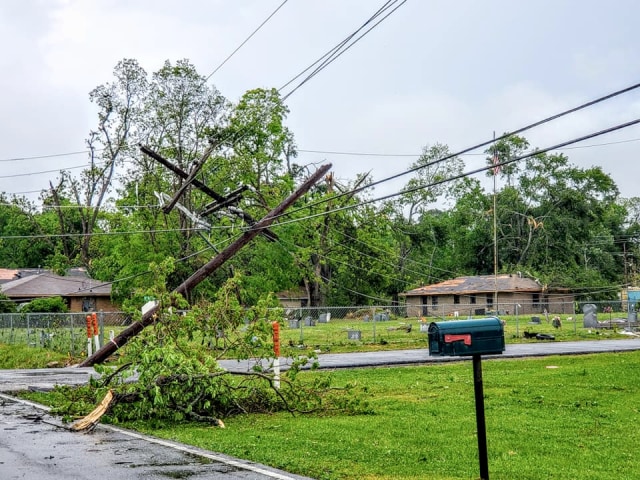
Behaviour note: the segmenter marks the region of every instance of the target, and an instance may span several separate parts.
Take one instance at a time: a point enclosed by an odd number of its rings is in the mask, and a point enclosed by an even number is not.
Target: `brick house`
[[[464,317],[494,313],[511,314],[517,313],[521,314],[570,313],[574,312],[574,296],[566,289],[547,289],[536,280],[517,274],[502,274],[498,275],[463,276],[410,290],[401,294],[406,299],[407,315],[411,317],[433,316],[437,317],[450,316]],[[497,306],[493,303],[497,291]]]
[[[77,270],[66,276],[60,276],[48,271],[39,270],[16,270],[0,269],[0,288],[1,292],[16,303],[25,303],[38,298],[45,298],[59,296],[65,300],[71,312],[96,311],[116,311],[120,309],[111,302],[111,284],[98,281],[90,278],[81,270]]]

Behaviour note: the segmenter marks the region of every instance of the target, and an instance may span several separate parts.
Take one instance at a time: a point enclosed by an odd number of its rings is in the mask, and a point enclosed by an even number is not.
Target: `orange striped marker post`
[[[95,312],[91,314],[92,319],[93,331],[93,338],[96,352],[100,349],[99,330],[97,316]]]
[[[279,322],[275,321],[272,324],[273,331],[274,353],[274,360],[273,364],[274,372],[274,379],[273,384],[276,389],[280,389],[280,331],[280,327]]]
[[[86,318],[87,341],[87,357],[91,357],[92,355],[92,334],[93,332],[92,319],[91,315],[87,315]]]

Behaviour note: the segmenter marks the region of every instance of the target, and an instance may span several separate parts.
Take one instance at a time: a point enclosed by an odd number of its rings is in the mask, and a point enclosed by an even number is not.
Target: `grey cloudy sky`
[[[512,1],[502,0],[411,0],[351,49],[288,99],[289,125],[301,150],[418,154],[426,144],[447,143],[454,152],[516,128],[626,86],[640,82],[639,37],[640,2],[629,0],[594,1],[562,0]],[[44,189],[60,169],[87,164],[84,154],[17,161],[4,160],[84,150],[84,140],[97,121],[87,93],[98,85],[111,81],[113,68],[122,58],[134,58],[150,73],[160,68],[165,60],[189,59],[203,76],[210,74],[283,0],[4,0],[0,1],[0,70],[0,191],[12,194]],[[279,87],[355,29],[385,2],[379,0],[291,0],[209,81],[233,102],[246,90],[258,87]],[[616,142],[610,145],[566,150],[571,162],[583,167],[598,165],[613,176],[625,197],[638,196],[640,127],[635,127],[585,143],[589,145]],[[527,133],[532,146],[542,147],[640,117],[640,90]],[[338,178],[351,179],[358,173],[371,170],[375,180],[406,169],[416,158],[351,156],[301,152],[299,163],[330,161]],[[465,157],[468,169],[481,165],[482,156]]]

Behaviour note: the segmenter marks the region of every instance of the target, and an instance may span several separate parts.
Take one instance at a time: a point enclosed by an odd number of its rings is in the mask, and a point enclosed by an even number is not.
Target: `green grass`
[[[304,372],[305,375],[333,375],[336,385],[354,381],[364,388],[374,413],[370,415],[344,416],[293,416],[286,414],[240,416],[226,419],[226,430],[193,424],[164,426],[142,423],[128,426],[147,433],[258,462],[317,479],[431,479],[435,480],[474,479],[479,475],[472,372],[470,361],[414,367],[341,370],[333,372]],[[640,439],[640,404],[640,352],[552,357],[532,359],[483,361],[489,464],[492,479],[518,480],[560,479],[603,480],[637,477],[640,470],[640,457],[634,453]]]
[[[75,363],[72,359],[64,354],[38,347],[30,347],[25,344],[13,345],[8,345],[0,343],[0,369],[19,369],[44,368],[56,361],[56,366],[62,366],[68,363]]]

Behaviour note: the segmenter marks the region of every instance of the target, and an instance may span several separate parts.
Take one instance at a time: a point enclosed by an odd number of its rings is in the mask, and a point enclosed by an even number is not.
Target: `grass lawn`
[[[0,342],[0,369],[19,369],[44,368],[49,364],[55,363],[55,366],[63,366],[67,364],[75,363],[79,359],[72,359],[67,355],[47,349],[36,347],[30,347],[25,344],[7,345]]]
[[[295,473],[323,480],[336,479],[476,479],[479,474],[471,361],[414,367],[341,370],[333,372],[304,372],[305,375],[333,375],[337,384],[355,381],[364,388],[374,414],[352,416],[293,416],[285,414],[240,416],[226,419],[226,430],[191,424],[164,426],[142,423],[126,426],[160,437],[167,438],[269,465]],[[633,448],[640,443],[640,352],[625,353],[551,357],[531,359],[483,361],[485,403],[490,473],[493,480],[564,479],[601,480],[639,477],[640,459]],[[44,403],[52,397],[30,396]]]

